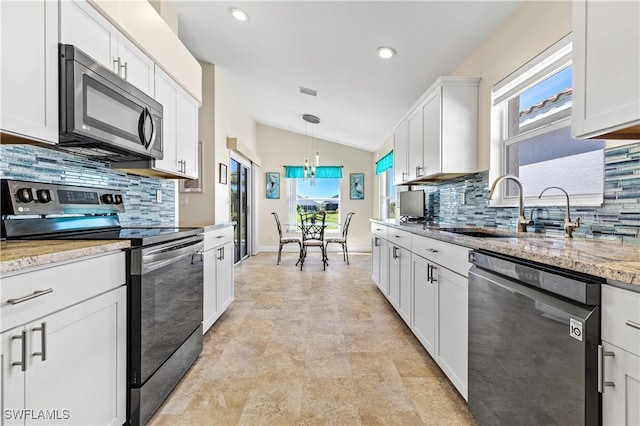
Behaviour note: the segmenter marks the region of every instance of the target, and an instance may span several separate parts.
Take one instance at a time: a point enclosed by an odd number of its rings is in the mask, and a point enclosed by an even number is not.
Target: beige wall
[[[262,161],[259,182],[260,206],[258,219],[260,223],[259,244],[261,251],[277,250],[278,244],[278,235],[276,226],[271,211],[277,212],[281,219],[286,218],[287,210],[287,184],[284,178],[284,165],[302,165],[305,156],[311,157],[312,147],[307,138],[303,135],[259,124],[257,128],[258,144],[257,152]],[[320,152],[320,161],[322,165],[343,165],[343,177],[340,184],[340,200],[341,222],[347,213],[351,211],[356,213],[353,218],[349,230],[349,246],[351,251],[370,251],[370,218],[374,216],[372,207],[374,196],[374,153],[318,139],[315,143]],[[279,200],[268,200],[264,198],[265,172],[281,172],[281,193]],[[349,200],[349,173],[365,173],[365,200]],[[340,246],[330,247],[330,251]]]
[[[481,77],[479,89],[478,166],[478,170],[488,170],[490,162],[490,127],[491,93],[492,87],[538,54],[570,32],[572,28],[572,8],[571,1],[549,1],[529,0],[524,3],[501,27],[488,38],[486,42],[459,66],[452,75],[458,76]]]
[[[203,103],[199,110],[199,141],[203,143],[202,160],[202,193],[179,193],[178,215],[181,226],[214,224],[215,220],[216,190],[216,152],[214,128],[215,121],[214,117],[215,105],[214,100],[215,86],[215,67],[211,64],[201,62],[203,79],[202,83]]]
[[[215,79],[215,177],[216,198],[215,207],[215,223],[228,222],[230,217],[229,206],[229,184],[219,184],[219,162],[229,166],[230,153],[226,146],[227,138],[235,138],[250,149],[257,152],[256,124],[227,82],[226,71],[216,66]]]

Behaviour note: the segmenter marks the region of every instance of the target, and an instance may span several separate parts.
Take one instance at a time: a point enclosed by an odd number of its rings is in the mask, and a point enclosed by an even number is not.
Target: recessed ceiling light
[[[240,9],[236,8],[231,8],[230,11],[231,15],[237,20],[243,22],[244,22],[248,21],[249,17],[247,13]]]
[[[376,49],[376,51],[378,56],[384,59],[389,59],[394,56],[396,52],[393,48],[382,46]]]

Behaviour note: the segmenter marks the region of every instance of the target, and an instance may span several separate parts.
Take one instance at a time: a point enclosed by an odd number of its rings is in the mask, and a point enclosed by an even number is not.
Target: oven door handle
[[[159,250],[156,252],[152,252],[143,256],[142,261],[142,273],[146,273],[165,266],[195,254],[201,249],[202,251],[204,244],[200,241],[194,244],[174,250],[167,251],[165,250]]]

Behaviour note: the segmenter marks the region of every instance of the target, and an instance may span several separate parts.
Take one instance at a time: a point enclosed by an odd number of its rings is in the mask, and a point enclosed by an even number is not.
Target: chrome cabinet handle
[[[408,179],[404,176],[408,176],[408,173],[406,172],[402,172],[402,181],[406,181]]]
[[[374,247],[378,247],[379,245],[378,241],[378,237],[374,237]]]
[[[397,254],[398,247],[395,247],[394,245],[393,250],[393,254],[392,252],[393,259],[397,259],[400,257]]]
[[[42,361],[46,361],[46,322],[42,322],[40,327],[34,327],[32,330],[33,332],[38,331],[42,332],[41,333],[41,351],[39,352],[33,352],[32,356],[40,356]]]
[[[119,73],[121,65],[121,58],[119,57],[113,59],[114,68],[114,72],[119,75]]]
[[[224,260],[224,247],[222,247],[217,249],[219,253],[219,257],[217,259],[221,261]]]
[[[421,166],[416,166],[416,177],[420,177],[423,176],[423,174],[419,172],[425,168]]]
[[[33,292],[35,293],[20,298],[10,299],[8,299],[6,303],[14,305],[33,299],[53,292],[53,288],[51,288],[44,290],[38,290]]]
[[[433,284],[433,283],[437,281],[436,277],[435,279],[434,276],[434,270],[437,270],[437,268],[430,264],[429,264],[428,268],[430,269],[429,280],[429,282]]]
[[[425,250],[432,253],[436,253],[439,251],[436,249],[430,248],[426,248]]]
[[[626,324],[627,326],[640,330],[640,323],[634,322],[636,321],[628,320],[627,319]]]
[[[615,353],[611,351],[604,351],[604,347],[602,345],[598,345],[598,393],[604,393],[604,387],[615,387],[615,382],[605,381],[605,371],[604,360],[606,356],[615,357]]]
[[[124,68],[124,79],[127,80],[128,80],[128,64],[126,61],[124,64],[120,64],[120,67],[121,69]]]
[[[224,235],[219,235],[215,238],[219,239],[224,238]]]
[[[19,366],[21,367],[21,371],[26,371],[26,330],[22,330],[21,334],[17,336],[12,336],[12,340],[21,339],[21,361],[19,362],[14,362],[10,365],[15,366]]]

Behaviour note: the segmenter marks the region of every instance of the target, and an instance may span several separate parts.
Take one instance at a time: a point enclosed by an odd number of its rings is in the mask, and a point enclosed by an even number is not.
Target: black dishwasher
[[[601,400],[598,381],[598,346],[600,342],[600,285],[605,280],[592,276],[555,268],[494,253],[479,250],[470,253],[470,261],[474,264],[469,273],[469,408],[481,425],[596,425],[601,423]]]

